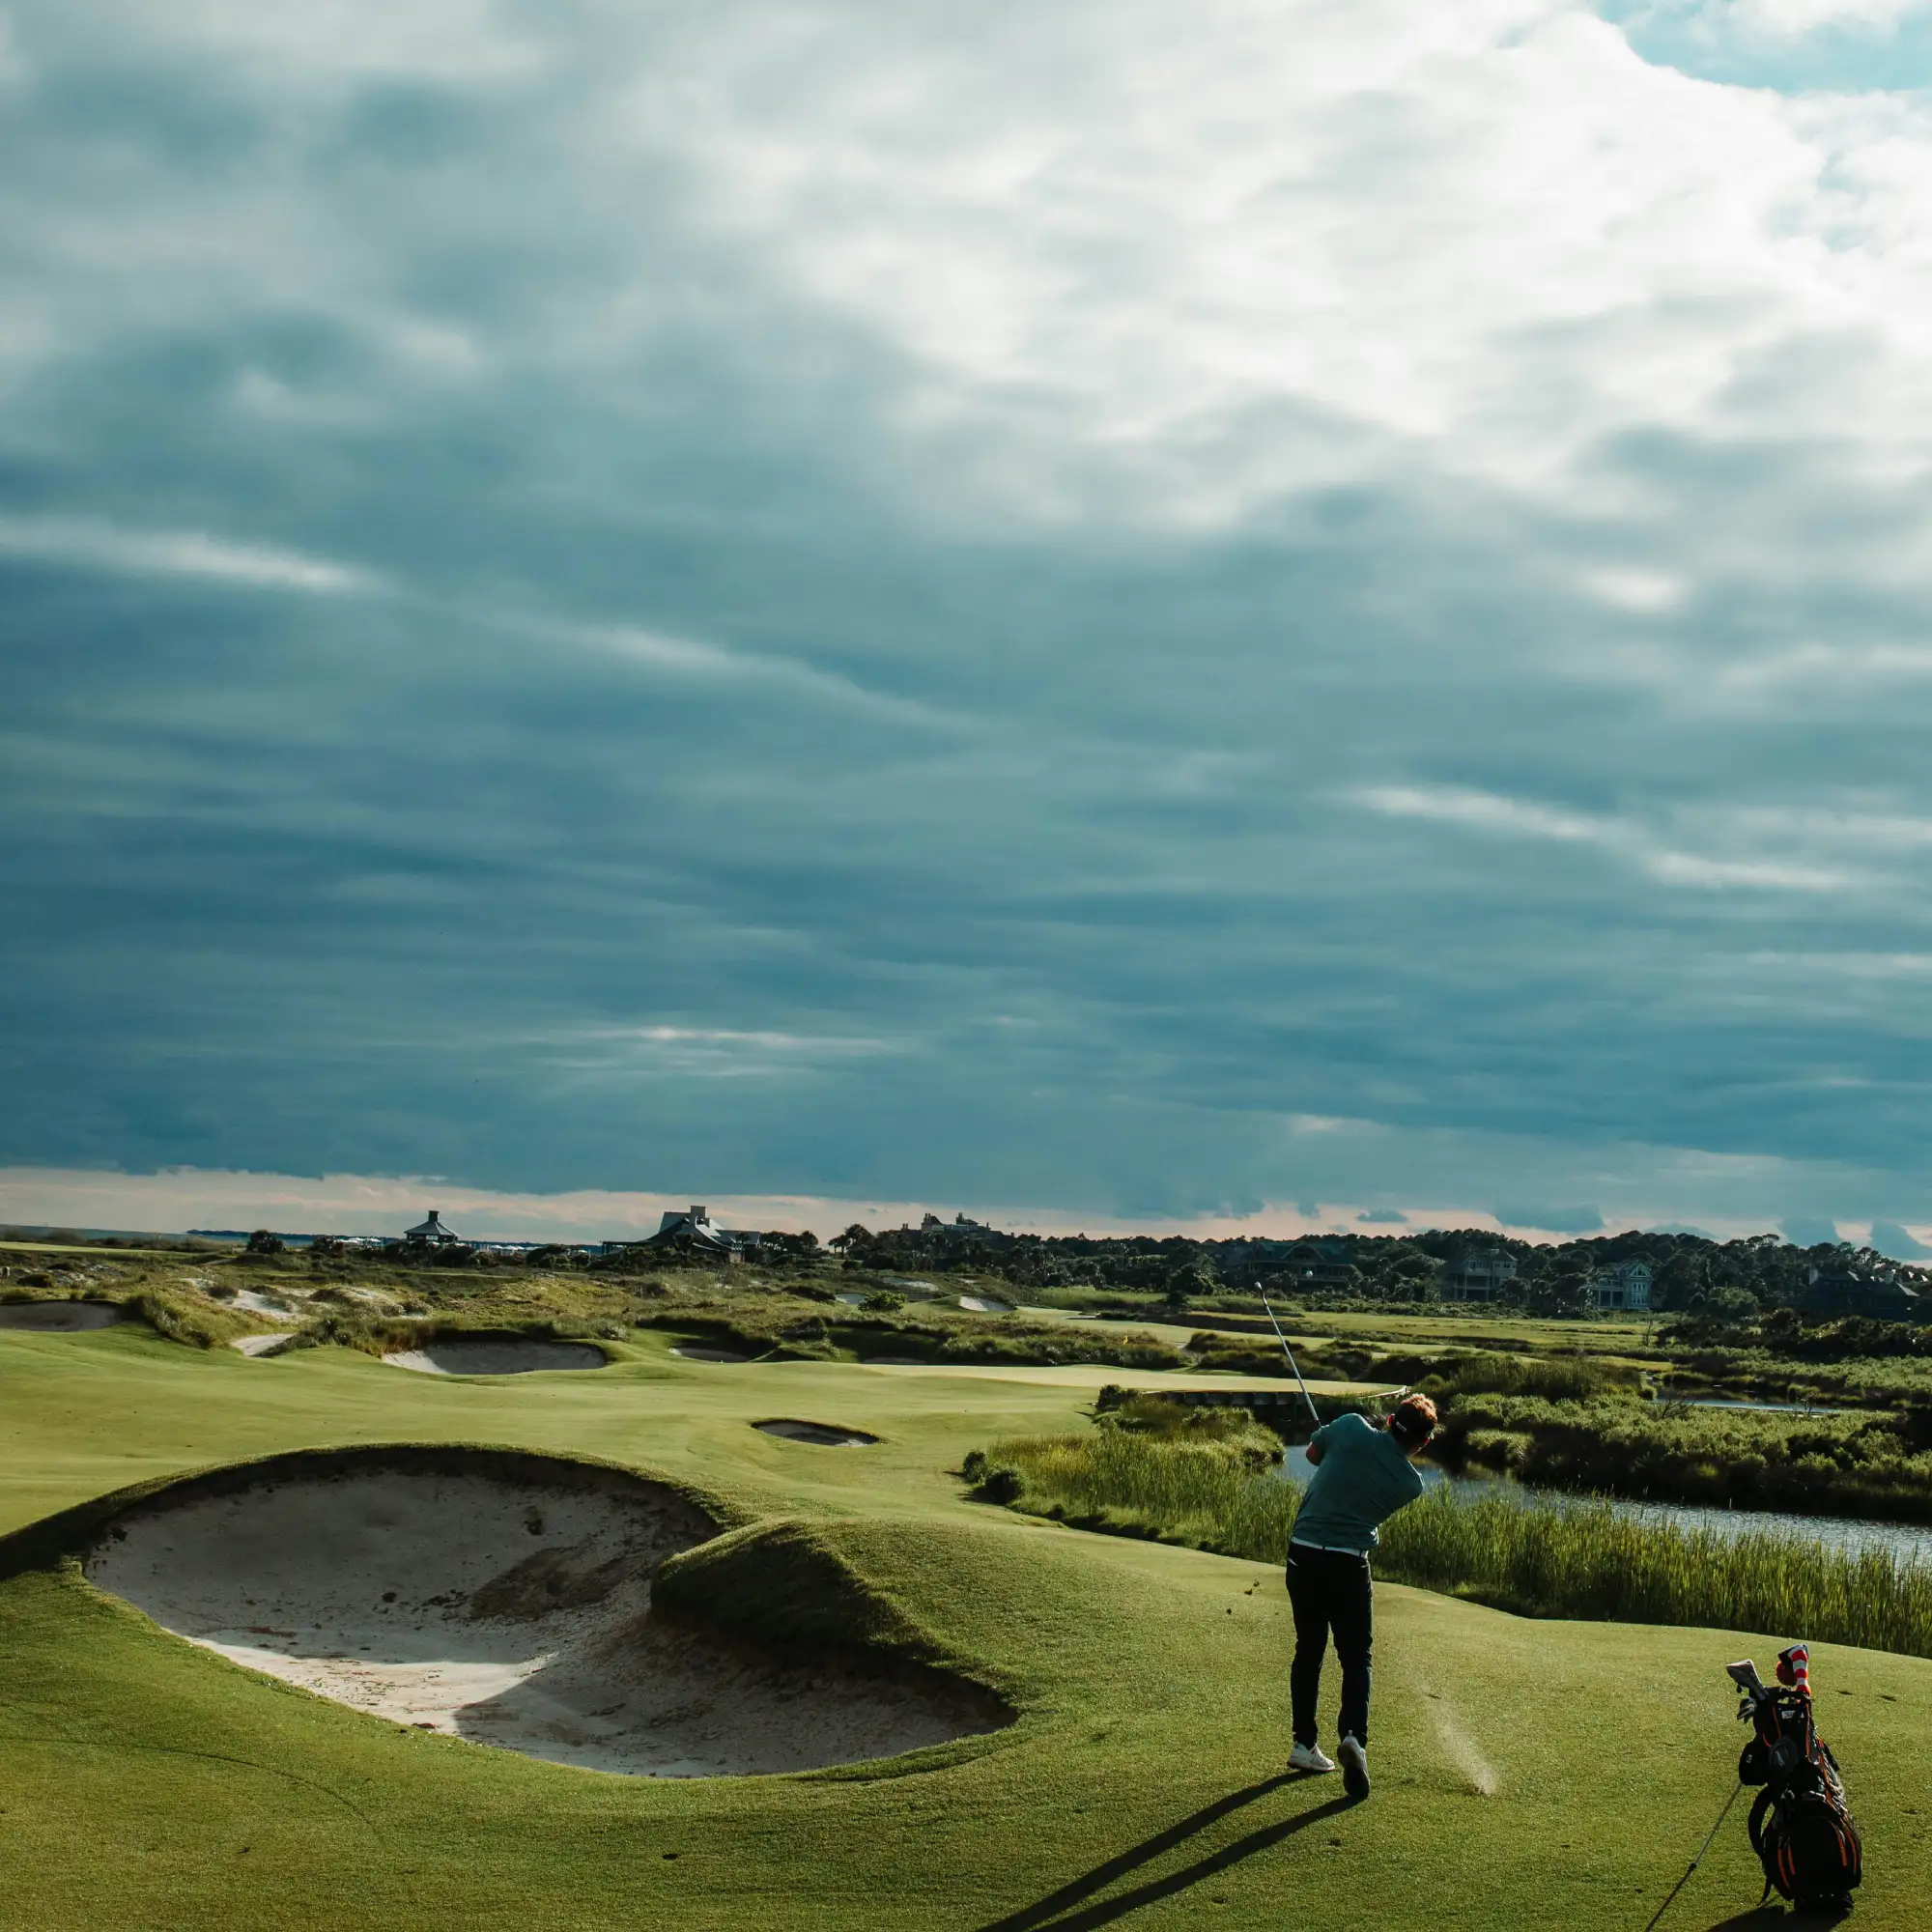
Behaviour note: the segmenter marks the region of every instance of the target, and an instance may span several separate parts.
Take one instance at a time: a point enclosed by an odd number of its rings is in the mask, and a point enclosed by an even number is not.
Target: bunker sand
[[[710,1539],[716,1527],[674,1492],[632,1478],[556,1483],[423,1468],[372,1466],[347,1473],[265,1480],[228,1492],[155,1498],[110,1527],[84,1563],[89,1579],[176,1634],[241,1663],[376,1716],[568,1765],[630,1775],[679,1777],[796,1771],[888,1756],[995,1727],[973,1695],[894,1681],[845,1662],[791,1662],[668,1623],[650,1614],[650,1579],[664,1557]]]
[[[127,1319],[122,1308],[113,1304],[76,1300],[51,1300],[0,1305],[0,1329],[44,1333],[74,1333],[113,1326]]]
[[[608,1366],[608,1357],[591,1344],[515,1336],[441,1338],[412,1350],[393,1351],[383,1357],[388,1365],[429,1375],[511,1375],[545,1372],[600,1370]]]

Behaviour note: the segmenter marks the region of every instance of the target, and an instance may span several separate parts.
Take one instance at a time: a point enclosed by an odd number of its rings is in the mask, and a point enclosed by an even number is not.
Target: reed
[[[1123,1430],[1095,1430],[1091,1435],[1009,1439],[997,1444],[984,1459],[990,1466],[1014,1468],[1022,1479],[1022,1506],[1093,1527],[1159,1535],[1256,1560],[1279,1561],[1300,1494],[1296,1487],[1255,1472],[1236,1447],[1216,1440],[1154,1435]]]
[[[1839,1550],[1793,1534],[1754,1531],[1734,1537],[1617,1510],[1601,1499],[1528,1504],[1501,1494],[1470,1497],[1444,1488],[1401,1513],[1384,1527],[1377,1569],[1393,1579],[1473,1596],[1526,1613],[1746,1630],[1925,1656],[1932,1655],[1932,1568],[1901,1559],[1889,1549]]]
[[[1594,1499],[1532,1502],[1501,1494],[1472,1497],[1443,1487],[1401,1512],[1384,1526],[1375,1567],[1385,1578],[1469,1597],[1525,1614],[1735,1629],[1932,1657],[1932,1569],[1881,1550],[1838,1551],[1792,1534],[1753,1532],[1736,1538],[1643,1517]],[[1216,1443],[1097,1430],[1087,1435],[1007,1439],[985,1453],[985,1464],[1018,1472],[1017,1507],[1094,1528],[1163,1537],[1252,1560],[1281,1562],[1300,1493],[1296,1485],[1253,1470]]]

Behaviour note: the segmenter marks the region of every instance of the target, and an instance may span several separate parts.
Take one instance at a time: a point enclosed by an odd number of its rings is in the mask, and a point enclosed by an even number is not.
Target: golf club
[[[1321,1420],[1306,1383],[1264,1288],[1261,1292],[1264,1305],[1291,1369],[1299,1385],[1313,1423],[1317,1427],[1321,1427]]]
[[[1734,1785],[1710,1832],[1688,1866],[1686,1871],[1662,1901],[1644,1931],[1653,1932],[1672,1903],[1697,1869],[1744,1787],[1741,1783]],[[1733,1665],[1728,1667],[1735,1676],[1740,1666]]]

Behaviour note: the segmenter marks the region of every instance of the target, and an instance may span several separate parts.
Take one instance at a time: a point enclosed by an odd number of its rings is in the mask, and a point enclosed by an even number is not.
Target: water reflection
[[[1665,1396],[1660,1398],[1660,1406],[1676,1403],[1682,1406],[1779,1414],[1833,1415],[1847,1412],[1840,1407],[1799,1402],[1780,1402],[1713,1397],[1677,1397]]]

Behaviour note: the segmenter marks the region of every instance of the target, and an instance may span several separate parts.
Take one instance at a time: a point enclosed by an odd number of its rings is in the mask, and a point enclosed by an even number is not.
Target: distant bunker
[[[610,1365],[603,1350],[590,1344],[504,1333],[440,1337],[412,1349],[385,1353],[383,1360],[389,1365],[428,1375],[504,1376],[540,1372],[598,1370]]]
[[[72,1333],[95,1330],[121,1323],[129,1318],[123,1309],[115,1304],[77,1300],[51,1300],[0,1305],[0,1330],[49,1333]]]
[[[381,1718],[567,1765],[627,1775],[682,1777],[794,1772],[890,1756],[995,1728],[1008,1718],[976,1687],[932,1673],[871,1666],[862,1653],[787,1657],[665,1620],[651,1611],[651,1581],[666,1557],[713,1539],[719,1527],[672,1489],[615,1470],[511,1451],[371,1449],[289,1457],[190,1479],[137,1503],[108,1524],[83,1558],[87,1577],[176,1634],[241,1663]]]
[[[868,1433],[855,1429],[792,1418],[774,1418],[755,1422],[751,1426],[767,1435],[822,1446],[865,1446],[876,1444],[881,1438]]]

